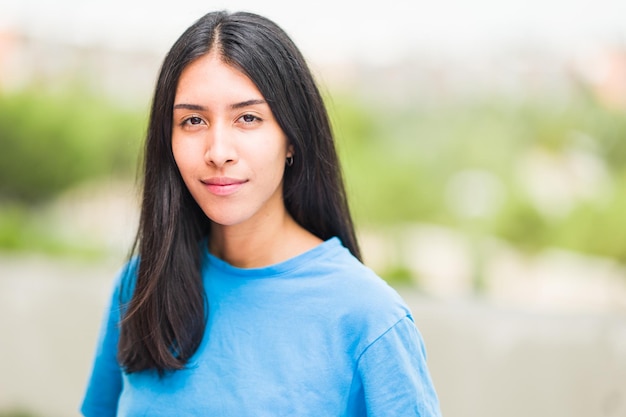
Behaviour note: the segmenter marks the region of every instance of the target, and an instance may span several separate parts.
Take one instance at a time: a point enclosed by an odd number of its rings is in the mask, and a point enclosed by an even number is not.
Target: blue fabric
[[[161,379],[152,371],[129,374],[122,373],[115,358],[120,314],[118,284],[113,295],[111,307],[102,327],[93,370],[81,410],[85,416],[391,416],[440,416],[438,400],[427,369],[424,344],[406,305],[394,290],[350,254],[336,237],[301,255],[282,263],[264,268],[242,269],[234,267],[206,252],[203,267],[203,278],[209,304],[209,318],[203,342],[184,370],[169,373]],[[133,276],[136,265],[131,264],[122,275]]]

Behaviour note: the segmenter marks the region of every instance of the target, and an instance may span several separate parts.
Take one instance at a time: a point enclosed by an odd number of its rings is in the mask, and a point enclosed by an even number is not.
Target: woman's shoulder
[[[399,323],[408,318],[412,322],[413,318],[409,307],[396,290],[385,281],[375,272],[350,254],[349,251],[339,252],[333,256],[327,258],[323,264],[318,266],[320,273],[324,274],[324,290],[321,294],[326,298],[321,304],[327,312],[319,315],[326,317],[337,331],[352,340],[354,351],[357,356],[375,341],[392,329]]]
[[[316,265],[321,269],[320,273],[329,275],[339,283],[343,283],[348,289],[361,294],[383,299],[390,297],[395,299],[399,297],[396,291],[372,269],[351,254],[349,250],[344,247],[339,243],[335,245],[329,246],[326,256],[321,259]]]
[[[410,310],[398,292],[392,287],[375,272],[356,258],[343,246],[339,245],[330,247],[327,254],[315,262],[309,273],[321,278],[325,283],[328,295],[345,315],[356,320],[363,320],[368,323],[377,322],[384,327],[392,325],[403,318],[411,315]]]

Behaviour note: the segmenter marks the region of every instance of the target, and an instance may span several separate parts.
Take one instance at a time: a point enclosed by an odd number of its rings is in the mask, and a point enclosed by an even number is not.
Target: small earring
[[[293,165],[294,161],[294,160],[293,156],[290,156],[286,158],[286,164],[289,168],[290,167]]]

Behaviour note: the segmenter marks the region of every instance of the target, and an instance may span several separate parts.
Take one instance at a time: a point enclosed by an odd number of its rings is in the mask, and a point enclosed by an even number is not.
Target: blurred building
[[[321,82],[330,88],[348,89],[392,100],[419,101],[446,100],[489,93],[524,96],[535,94],[566,95],[582,85],[590,89],[600,101],[611,108],[626,109],[626,47],[598,47],[589,52],[576,52],[528,41],[477,51],[450,50],[434,52],[415,47],[392,59],[375,62],[347,56],[328,61],[310,63]],[[151,93],[164,52],[135,43],[122,47],[118,44],[101,40],[78,42],[61,38],[30,33],[27,29],[8,29],[0,29],[0,90],[18,89],[30,85],[65,88],[71,83],[77,83],[97,93],[109,94],[119,98],[145,100]]]
[[[626,45],[608,46],[600,49],[591,54],[581,56],[576,63],[576,68],[583,82],[588,85],[594,96],[600,103],[608,108],[617,110],[626,111]]]
[[[98,94],[104,94],[135,101],[139,98],[143,101],[152,89],[156,79],[156,74],[162,58],[152,51],[144,49],[117,49],[105,44],[77,44],[53,38],[36,37],[26,32],[5,29],[0,35],[0,89],[5,91],[34,86],[49,89],[74,87],[85,88]]]

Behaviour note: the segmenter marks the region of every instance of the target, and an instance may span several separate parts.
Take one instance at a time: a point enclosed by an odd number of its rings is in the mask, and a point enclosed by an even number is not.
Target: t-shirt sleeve
[[[105,311],[101,326],[91,373],[88,381],[80,412],[87,417],[97,416],[101,417],[116,416],[118,401],[122,386],[122,373],[117,358],[117,346],[119,338],[120,304],[120,279],[118,279],[107,309]]]
[[[370,345],[366,349],[360,357],[358,365],[358,375],[361,380],[366,413],[368,417],[397,416],[441,417],[439,403],[426,362],[426,355],[423,340],[416,326],[409,315],[399,321]]]

